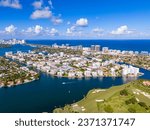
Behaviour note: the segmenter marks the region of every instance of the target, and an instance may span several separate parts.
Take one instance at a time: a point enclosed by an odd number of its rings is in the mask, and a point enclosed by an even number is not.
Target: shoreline
[[[42,72],[49,75],[53,77],[62,78],[75,79],[85,79],[98,78],[137,78],[144,75],[143,72],[141,75],[137,76],[102,76],[92,77],[94,76],[88,77],[83,77],[85,76],[81,77],[74,77],[62,76],[52,75],[45,72]]]
[[[29,81],[28,81],[21,83],[10,85],[4,86],[6,85],[0,86],[0,88],[7,88],[16,87],[16,86],[25,84],[33,82],[39,80],[40,78],[36,79],[33,80]]]
[[[85,76],[81,77],[75,77],[61,76],[53,75],[49,73],[39,70],[36,68],[35,69],[40,72],[48,75],[53,77],[62,78],[75,79],[86,79],[99,78],[136,78],[140,77],[144,75],[144,73],[140,72],[138,76],[133,75],[129,76],[121,76],[123,75],[119,76],[98,76],[92,77],[94,76],[88,77]],[[144,69],[145,68],[140,68],[140,69]],[[149,71],[148,69],[147,71]],[[145,70],[146,70],[147,69],[145,69]]]

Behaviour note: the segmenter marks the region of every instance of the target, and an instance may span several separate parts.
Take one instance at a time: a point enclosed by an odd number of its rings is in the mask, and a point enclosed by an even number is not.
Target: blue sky
[[[0,39],[12,38],[33,39],[150,39],[150,1],[148,0],[0,0]]]

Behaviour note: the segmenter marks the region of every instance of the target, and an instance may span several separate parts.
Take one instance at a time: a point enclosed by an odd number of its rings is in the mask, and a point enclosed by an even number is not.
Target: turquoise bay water
[[[52,110],[56,107],[62,107],[66,104],[69,104],[77,101],[81,99],[86,95],[88,91],[94,88],[108,88],[115,85],[120,85],[135,79],[130,79],[126,80],[121,78],[102,78],[80,79],[74,79],[60,78],[52,77],[48,75],[42,73],[40,78],[41,79],[34,82],[29,83],[10,88],[0,88],[0,112],[30,112],[28,113],[33,112],[33,113],[38,112],[52,112]],[[125,49],[127,46],[130,50],[135,49],[140,51],[144,49],[145,51],[148,47],[150,42],[146,41],[146,43],[142,44],[138,41],[138,43],[136,47],[135,41],[130,42],[122,43],[123,48],[119,47],[121,49]],[[32,49],[32,48],[24,46],[22,48],[19,44],[19,46],[15,46],[12,50],[12,47],[10,50],[15,51],[18,50],[27,51],[28,49]],[[139,70],[144,73],[146,74],[141,77],[138,78],[141,78],[150,79],[150,72],[146,70],[142,69]],[[9,49],[4,50],[6,49],[1,50],[0,48],[0,55],[3,55],[6,50],[8,51]],[[50,42],[54,43],[54,41],[46,41],[48,42],[45,42],[50,44]],[[110,46],[108,45],[111,49],[112,42],[110,42]],[[41,41],[35,41],[41,43]],[[85,43],[87,42],[83,41],[81,41]],[[142,45],[147,45],[146,47]],[[64,82],[67,84],[62,84]],[[89,42],[88,40],[88,44],[90,45]],[[99,41],[100,45],[101,41]],[[119,44],[118,42],[117,40],[117,44]],[[93,43],[92,41],[91,44]]]

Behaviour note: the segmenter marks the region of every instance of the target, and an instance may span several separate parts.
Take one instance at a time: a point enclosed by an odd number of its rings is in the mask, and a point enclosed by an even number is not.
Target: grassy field
[[[105,90],[103,89],[94,89],[90,91],[89,92],[81,101],[75,103],[70,105],[66,105],[66,106],[62,108],[58,108],[53,111],[53,112],[58,113],[147,113],[145,112],[149,113],[150,111],[150,85],[148,84],[149,85],[143,83],[146,81],[149,83],[150,83],[150,81],[146,80],[136,80],[137,81],[130,82],[130,83],[119,86],[115,86]]]

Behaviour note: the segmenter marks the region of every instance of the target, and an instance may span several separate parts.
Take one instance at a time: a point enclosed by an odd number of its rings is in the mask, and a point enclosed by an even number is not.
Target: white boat
[[[62,84],[67,84],[64,82],[62,82]]]

